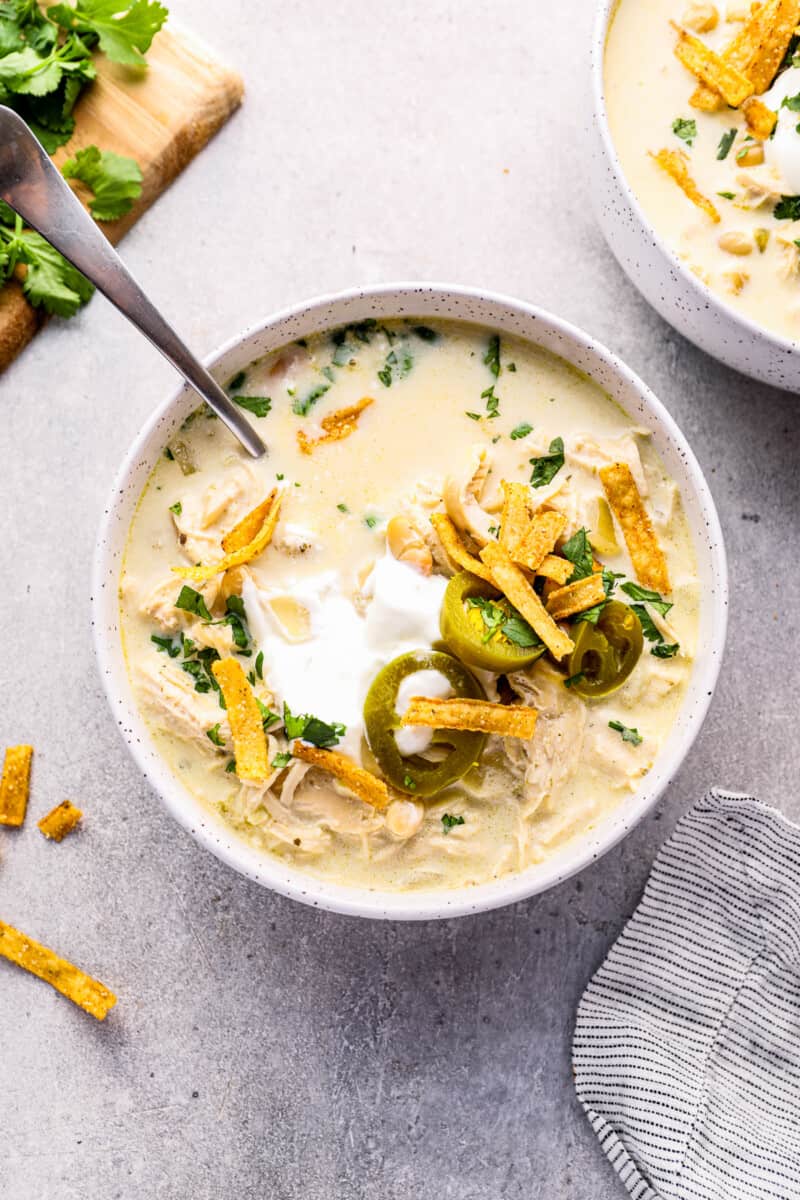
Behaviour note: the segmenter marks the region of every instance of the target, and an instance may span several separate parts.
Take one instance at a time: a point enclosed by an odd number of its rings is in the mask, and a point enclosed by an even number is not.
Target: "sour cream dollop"
[[[439,615],[448,580],[438,575],[425,576],[387,554],[376,564],[363,590],[371,597],[366,616],[361,616],[348,597],[339,571],[326,571],[314,577],[285,582],[281,588],[264,588],[245,577],[242,593],[250,629],[257,647],[264,652],[264,675],[270,690],[296,714],[310,713],[329,723],[342,722],[347,732],[337,748],[360,762],[363,731],[363,708],[366,694],[377,672],[395,657],[413,650],[429,649],[439,637]],[[309,612],[309,637],[301,642],[287,640],[270,604],[289,596]],[[414,753],[429,744],[429,731],[409,729],[413,750],[401,749],[403,753]],[[406,696],[406,704],[412,695],[421,694],[417,688]],[[450,694],[437,691],[431,695]]]
[[[773,137],[764,141],[765,160],[778,170],[793,194],[800,194],[800,134],[797,130],[800,119],[800,114],[783,106],[783,100],[800,94],[800,68],[790,67],[779,76],[768,91],[762,97],[763,102],[779,115]]]

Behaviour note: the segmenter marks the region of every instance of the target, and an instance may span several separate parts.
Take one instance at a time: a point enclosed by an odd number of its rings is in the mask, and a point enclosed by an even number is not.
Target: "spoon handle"
[[[211,375],[193,355],[147,297],[22,119],[8,107],[0,106],[0,197],[29,225],[43,236],[70,262],[124,315],[131,321],[172,364],[227,426],[254,458],[266,453],[264,443]]]

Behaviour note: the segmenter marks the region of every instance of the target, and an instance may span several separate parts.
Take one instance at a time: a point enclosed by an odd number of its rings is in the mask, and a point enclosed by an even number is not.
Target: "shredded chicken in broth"
[[[482,883],[536,864],[625,802],[653,763],[679,709],[695,648],[698,600],[695,560],[678,491],[641,430],[592,381],[538,347],[462,324],[366,321],[272,353],[229,382],[228,391],[253,416],[270,454],[252,463],[208,411],[197,411],[166,448],[144,491],[131,530],[121,581],[123,635],[131,682],[160,751],[197,801],[215,810],[249,843],[320,877],[374,889],[454,888]]]
[[[606,99],[611,132],[623,168],[651,223],[697,276],[739,312],[780,335],[796,340],[800,333],[800,0],[766,0],[762,3],[702,3],[693,0],[620,0],[608,36],[605,66]]]

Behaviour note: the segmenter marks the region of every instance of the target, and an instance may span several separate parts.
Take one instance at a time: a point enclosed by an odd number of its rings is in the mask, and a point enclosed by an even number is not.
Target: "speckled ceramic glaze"
[[[707,712],[721,665],[727,621],[727,567],[719,522],[710,492],[695,458],[669,414],[642,382],[608,351],[582,332],[535,307],[504,297],[453,286],[396,284],[322,298],[279,314],[231,342],[208,361],[216,376],[224,381],[262,355],[293,340],[365,318],[438,317],[473,322],[528,339],[569,361],[588,375],[625,409],[634,424],[651,429],[655,448],[680,488],[697,556],[702,599],[697,656],[682,708],[659,758],[641,784],[605,821],[571,842],[544,863],[492,883],[454,891],[390,893],[345,887],[319,880],[245,843],[215,814],[201,806],[181,784],[158,753],[134,700],[121,647],[118,596],[120,571],[129,527],[142,489],[163,448],[197,404],[197,396],[184,386],[160,407],[139,436],[121,468],[104,515],[95,557],[93,587],[93,626],[100,671],[114,717],[138,765],[178,822],[203,846],[249,878],[297,900],[347,914],[390,919],[421,919],[462,915],[501,906],[548,889],[601,856],[618,841],[650,810],[687,754]]]
[[[597,219],[612,251],[631,280],[660,315],[690,341],[725,364],[760,381],[791,391],[800,391],[800,344],[774,334],[737,312],[690,270],[652,227],[624,175],[609,129],[604,86],[604,56],[609,27],[620,0],[600,0],[592,41],[592,117],[589,132],[593,193]]]

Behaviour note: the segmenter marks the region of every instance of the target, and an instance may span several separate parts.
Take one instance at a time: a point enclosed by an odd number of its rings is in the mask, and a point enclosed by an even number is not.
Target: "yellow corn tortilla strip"
[[[767,0],[753,12],[737,34],[722,52],[721,56],[724,61],[750,79],[755,94],[761,94],[769,87],[783,58],[795,27],[800,19],[800,0]],[[718,92],[704,84],[700,84],[690,99],[690,104],[698,110],[713,112],[721,108],[724,102]]]
[[[769,139],[777,121],[777,114],[756,97],[751,97],[742,107],[748,132],[755,138],[762,141]]]
[[[491,571],[467,549],[458,530],[449,517],[442,513],[434,513],[430,519],[432,524],[450,561],[457,566],[475,575],[489,583],[493,582]]]
[[[389,804],[389,792],[385,783],[341,753],[331,750],[318,748],[300,741],[295,741],[292,746],[292,754],[303,761],[326,771],[343,783],[345,787],[362,800],[378,810],[384,810]]]
[[[547,610],[555,620],[562,620],[593,607],[606,599],[601,573],[597,573],[571,583],[552,592],[547,601]]]
[[[462,730],[488,733],[529,740],[534,734],[538,714],[535,709],[521,705],[505,705],[478,699],[462,698],[438,698],[412,697],[401,720],[403,726],[414,725],[432,728]]]
[[[65,799],[37,823],[37,827],[46,838],[60,843],[77,826],[83,815],[82,810],[73,805],[71,801]]]
[[[675,55],[683,65],[703,83],[721,95],[731,107],[737,108],[748,98],[754,94],[755,89],[750,79],[727,60],[710,49],[698,38],[675,26],[678,33],[678,40],[674,49]]]
[[[642,584],[663,594],[670,592],[670,582],[666,560],[629,467],[623,463],[615,463],[602,468],[599,473],[609,504],[621,527],[637,579]]]
[[[35,941],[11,926],[0,921],[0,955],[11,962],[48,983],[78,1006],[98,1020],[104,1020],[111,1008],[116,1004],[117,998],[107,987],[59,956],[53,951]]]
[[[302,452],[310,455],[315,447],[323,443],[340,440],[348,437],[357,429],[359,417],[364,410],[375,402],[372,397],[365,397],[353,405],[337,411],[324,417],[321,422],[321,426],[324,432],[322,436],[310,440],[303,430],[297,431],[297,440]]]
[[[499,541],[512,555],[525,533],[530,521],[530,490],[528,485],[516,482],[510,482],[503,480],[502,485],[504,500],[500,521]]]
[[[239,779],[254,782],[264,782],[270,774],[266,740],[261,713],[254,693],[238,660],[230,657],[215,661],[212,665],[212,671],[220,687],[225,703],[233,741],[236,766],[235,771]]]
[[[18,827],[22,825],[25,817],[29,793],[30,775],[33,749],[29,744],[6,748],[2,777],[0,781],[0,824],[9,826]]]
[[[537,572],[545,558],[550,554],[566,526],[567,520],[565,514],[553,510],[537,513],[530,521],[526,532],[515,548],[509,549],[512,560],[533,572]]]
[[[281,494],[274,488],[269,496],[221,539],[226,556],[217,563],[204,566],[171,568],[174,573],[193,582],[202,583],[221,573],[249,562],[262,553],[272,539],[280,511]]]
[[[718,211],[712,202],[699,191],[688,169],[688,158],[682,151],[663,149],[656,154],[651,156],[658,165],[672,177],[690,201],[707,214],[715,224],[721,219]]]
[[[574,572],[574,564],[568,560],[557,556],[548,554],[541,562],[535,573],[548,581],[552,581],[563,586]]]
[[[512,561],[505,549],[496,543],[489,543],[481,552],[481,558],[491,572],[493,581],[498,588],[531,626],[557,661],[573,650],[573,644],[570,638],[558,628],[553,619],[546,611],[539,598],[520,569]]]

